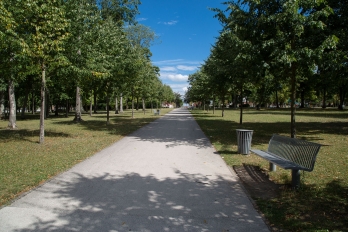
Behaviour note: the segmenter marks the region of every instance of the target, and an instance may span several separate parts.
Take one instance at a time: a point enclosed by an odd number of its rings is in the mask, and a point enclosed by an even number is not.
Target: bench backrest
[[[269,152],[280,157],[293,162],[301,166],[302,170],[311,171],[313,170],[316,158],[317,155],[321,146],[320,144],[309,142],[302,140],[287,137],[274,134],[269,142],[268,151]]]

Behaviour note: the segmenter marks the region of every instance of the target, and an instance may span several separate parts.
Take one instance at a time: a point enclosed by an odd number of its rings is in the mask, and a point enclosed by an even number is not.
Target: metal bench
[[[160,110],[158,109],[154,110],[156,109],[153,110],[154,115],[160,115]]]
[[[268,150],[266,151],[251,149],[252,152],[261,157],[269,161],[270,161],[270,171],[276,171],[276,165],[277,165],[285,169],[292,169],[292,187],[297,189],[300,185],[300,170],[311,172],[313,170],[317,155],[321,146],[320,144],[315,143],[288,137],[278,135],[274,134],[269,142]]]

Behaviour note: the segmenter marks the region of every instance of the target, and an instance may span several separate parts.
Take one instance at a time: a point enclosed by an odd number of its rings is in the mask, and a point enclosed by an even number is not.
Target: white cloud
[[[198,66],[201,65],[202,62],[198,61],[189,61],[182,59],[176,59],[172,60],[168,60],[156,61],[153,62],[154,64],[159,66],[164,65],[168,66],[179,65],[194,65]]]
[[[184,95],[188,88],[188,83],[183,83],[185,84],[168,84],[175,93],[181,93],[179,94]]]
[[[167,79],[173,81],[181,82],[183,81],[187,81],[188,79],[188,75],[184,75],[177,73],[162,72],[161,71],[160,76],[162,79]]]
[[[179,22],[175,20],[170,20],[172,21],[164,22],[160,22],[162,21],[158,22],[158,24],[171,25],[169,26],[177,24]]]
[[[146,18],[141,18],[137,19],[139,21],[137,22],[145,21],[148,19]]]
[[[183,65],[179,65],[178,64],[177,69],[187,71],[193,71],[197,69],[197,66],[189,66]]]
[[[164,71],[174,71],[178,70],[174,67],[170,66],[164,66],[159,68],[161,69],[159,70]]]

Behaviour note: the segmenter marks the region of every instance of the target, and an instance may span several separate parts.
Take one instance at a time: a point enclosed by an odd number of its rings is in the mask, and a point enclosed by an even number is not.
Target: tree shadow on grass
[[[40,199],[23,197],[14,203],[11,207],[13,217],[22,222],[21,225],[11,225],[11,220],[4,222],[3,227],[17,232],[42,231],[269,231],[259,224],[263,223],[259,215],[248,210],[252,206],[245,196],[243,191],[238,184],[225,179],[220,176],[213,177],[194,174],[183,173],[178,170],[172,170],[176,173],[176,177],[159,179],[152,175],[142,176],[136,173],[121,173],[114,175],[107,173],[89,176],[76,173],[72,173],[68,176],[59,176],[34,191]],[[1,210],[10,210],[10,206]],[[33,219],[30,223],[29,218]]]
[[[302,117],[300,116],[302,116],[318,118],[330,118],[343,119],[347,119],[348,115],[348,111],[347,110],[343,111],[336,109],[325,109],[327,110],[321,109],[296,109],[296,116]],[[277,109],[257,110],[252,110],[254,109],[247,110],[243,113],[247,114],[264,115],[262,116],[269,115],[283,115],[290,116],[290,111],[289,107],[284,109]]]
[[[32,140],[33,139],[28,139],[30,138],[39,136],[40,132],[39,130],[16,129],[14,129],[16,130],[2,129],[0,131],[0,142],[22,141],[34,142]],[[55,132],[47,130],[45,132],[45,136],[48,137],[70,137],[71,135],[66,133],[60,132]],[[35,143],[39,143],[37,142],[35,142]]]
[[[279,225],[284,229],[294,231],[348,231],[348,220],[347,216],[348,208],[348,188],[342,184],[339,180],[334,180],[327,184],[325,188],[319,189],[315,186],[309,186],[303,185],[301,189],[297,192],[291,191],[285,191],[279,198],[271,200],[258,200],[258,205],[271,223]]]
[[[241,125],[234,122],[220,119],[215,119],[214,121],[210,121],[204,117],[197,117],[196,120],[213,144],[218,143],[230,145],[237,145],[237,136],[236,129],[246,129],[253,130],[252,145],[263,145],[268,143],[273,134],[281,134],[290,137],[290,123],[282,122],[269,123],[247,122]],[[298,135],[297,138],[314,142],[323,142],[318,135],[322,133],[336,135],[348,135],[348,127],[346,123],[340,122],[329,122],[325,123],[319,122],[297,122],[296,125]]]

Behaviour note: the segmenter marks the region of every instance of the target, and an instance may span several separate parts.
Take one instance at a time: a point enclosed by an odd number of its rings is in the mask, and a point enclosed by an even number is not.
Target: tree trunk
[[[24,101],[22,107],[21,118],[24,119],[25,117],[25,109],[27,108],[29,96],[30,90],[30,86],[31,85],[27,84],[25,90],[25,94]],[[28,83],[30,81],[29,79]]]
[[[12,79],[11,81],[10,79],[8,88],[9,94],[9,120],[8,127],[11,129],[15,129],[16,127],[16,107],[15,94],[14,83]]]
[[[94,95],[94,113],[97,113],[97,97],[96,90],[93,91]]]
[[[213,94],[213,101],[212,99],[213,107],[213,114],[215,114],[215,99]]]
[[[110,102],[109,98],[110,99],[108,95],[106,97],[106,104],[107,116],[107,120],[106,124],[109,125],[110,123],[110,119],[109,110],[110,106],[109,108],[109,100]]]
[[[68,117],[69,111],[69,106],[70,108],[69,104],[69,100],[67,98],[66,103],[66,110],[65,117]]]
[[[296,108],[296,72],[297,70],[296,63],[292,63],[291,68],[291,99],[290,97],[291,103],[291,138],[296,138],[296,129],[295,122],[296,122],[295,118]]]
[[[0,91],[0,119],[4,119],[4,113],[5,105],[4,107],[5,99],[5,91]]]
[[[61,104],[57,102],[55,105],[55,115],[56,117],[59,116],[59,104]]]
[[[142,105],[144,114],[144,116],[146,112],[145,105],[145,100],[146,99],[142,98]]]
[[[132,90],[132,120],[134,117],[134,95]]]
[[[302,90],[300,94],[301,96],[301,104],[300,108],[305,108],[305,90]]]
[[[240,101],[240,120],[239,124],[242,125],[243,123],[243,95],[242,97],[243,93],[242,95],[243,91],[243,87],[241,88]]]
[[[81,114],[81,105],[80,90],[79,86],[77,86],[76,91],[76,100],[75,113],[75,117],[73,121],[78,122],[82,121]]]
[[[45,115],[45,119],[49,118],[50,106],[49,102],[50,100],[49,96],[50,97],[48,89],[46,87],[46,93],[45,97],[46,95],[46,99],[45,103],[46,101]]]
[[[121,92],[120,97],[120,113],[123,113],[123,96]]]
[[[90,108],[89,112],[90,116],[92,116],[93,104],[92,99],[93,101],[93,95],[91,95],[90,100]]]
[[[42,144],[44,143],[44,126],[45,108],[45,91],[46,87],[45,72],[46,68],[44,64],[43,63],[42,71],[42,75],[41,92],[41,101],[40,118],[40,130],[39,143]]]
[[[136,109],[138,112],[139,108],[139,97],[137,97],[136,101],[137,99],[136,105]]]
[[[35,95],[33,90],[32,93],[32,114],[34,115],[36,111],[35,106]]]
[[[344,85],[340,87],[339,90],[339,104],[338,108],[339,110],[343,110],[344,101],[346,93],[345,88],[346,90],[346,86]]]
[[[326,86],[324,86],[323,91],[322,107],[324,109],[326,109],[326,96],[327,98],[326,91]]]
[[[115,114],[119,114],[118,105],[118,98],[116,94],[115,101]]]
[[[276,90],[276,108],[279,109],[280,108],[279,105],[278,92],[278,90]]]

